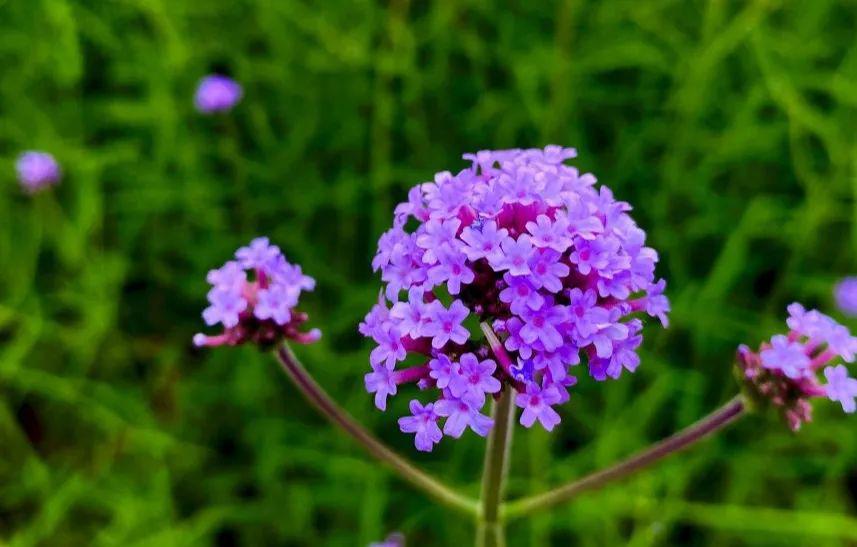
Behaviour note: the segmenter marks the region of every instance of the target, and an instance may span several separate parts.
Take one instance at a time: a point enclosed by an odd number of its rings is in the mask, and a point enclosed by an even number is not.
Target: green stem
[[[481,506],[479,514],[476,545],[480,547],[505,547],[505,534],[500,517],[500,510],[508,469],[514,419],[514,389],[507,384],[494,404],[493,414],[494,424],[488,439],[486,451],[482,483]]]
[[[311,404],[326,418],[341,429],[364,448],[368,453],[388,466],[407,482],[426,493],[442,504],[471,515],[478,515],[478,506],[476,501],[459,494],[429,475],[415,467],[409,462],[386,446],[362,426],[342,408],[338,406],[305,369],[287,344],[283,344],[277,350],[276,354],[281,367]]]
[[[624,478],[656,462],[697,442],[732,423],[746,413],[746,406],[742,396],[738,395],[716,410],[692,425],[638,453],[612,466],[594,473],[545,493],[514,501],[504,506],[501,511],[501,517],[505,520],[515,519],[569,500],[582,492],[599,488],[610,482]]]

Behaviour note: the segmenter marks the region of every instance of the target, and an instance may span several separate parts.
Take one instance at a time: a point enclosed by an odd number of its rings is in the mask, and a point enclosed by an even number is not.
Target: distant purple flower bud
[[[415,433],[415,438],[414,443],[417,450],[427,452],[432,451],[434,444],[438,443],[442,439],[443,435],[437,423],[439,416],[434,410],[434,403],[429,403],[424,406],[415,400],[411,400],[409,407],[412,415],[398,419],[400,430],[404,433]]]
[[[845,314],[852,317],[857,316],[857,277],[846,277],[837,284],[834,292],[836,303],[840,310]]]
[[[52,155],[46,152],[34,151],[28,151],[21,154],[18,158],[16,164],[16,168],[18,179],[25,192],[32,194],[38,191],[58,183],[61,177],[61,171],[59,165]]]
[[[241,99],[243,92],[241,86],[229,77],[214,74],[204,77],[198,85],[194,99],[195,107],[201,112],[206,114],[211,113],[227,111],[236,105]]]

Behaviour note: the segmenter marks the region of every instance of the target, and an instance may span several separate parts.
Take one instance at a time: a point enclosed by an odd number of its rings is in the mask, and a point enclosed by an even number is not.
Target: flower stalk
[[[397,473],[401,478],[430,496],[440,503],[463,513],[474,515],[478,513],[478,506],[476,501],[459,494],[429,475],[415,467],[376,438],[343,409],[339,407],[305,369],[285,342],[276,350],[276,356],[283,370],[310,403],[329,421],[337,426],[364,448],[369,454]]]
[[[694,444],[729,425],[746,413],[746,406],[742,396],[738,395],[719,408],[690,426],[614,465],[544,493],[514,501],[501,508],[501,518],[506,521],[522,517],[537,511],[551,507],[569,500],[586,491],[595,490],[609,483],[626,477],[646,467]]]
[[[477,539],[476,543],[477,547],[501,547],[505,545],[505,535],[500,516],[500,510],[508,471],[514,421],[514,390],[512,386],[506,385],[494,403],[493,412],[494,425],[488,438],[482,482],[482,489],[478,519]]]

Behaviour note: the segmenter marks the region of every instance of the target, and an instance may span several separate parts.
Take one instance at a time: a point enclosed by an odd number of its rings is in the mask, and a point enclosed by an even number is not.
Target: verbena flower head
[[[616,200],[607,186],[596,187],[596,177],[563,163],[576,155],[574,150],[551,145],[544,149],[487,151],[464,155],[472,165],[456,174],[444,172],[410,190],[407,201],[396,207],[393,227],[381,236],[373,265],[386,286],[359,329],[377,344],[370,357],[372,372],[366,375],[366,387],[379,409],[385,410],[387,397],[396,394],[403,383],[414,382],[422,389],[433,388],[431,401],[410,403],[413,415],[399,420],[402,431],[415,434],[417,449],[430,451],[443,435],[458,437],[468,428],[484,437],[493,424],[483,411],[488,400],[510,384],[518,393],[514,401],[522,409],[521,422],[526,428],[538,422],[549,431],[561,420],[554,407],[569,400],[568,388],[577,381],[570,368],[582,362],[596,381],[619,378],[624,371],[634,372],[640,362],[636,351],[642,341],[640,314],[656,317],[666,326],[670,305],[664,294],[665,282],[654,277],[657,253],[645,245],[646,236],[629,215],[630,205]],[[477,326],[480,321],[492,326],[504,347],[492,352]]]
[[[194,102],[197,109],[203,113],[211,113],[227,111],[234,107],[240,100],[243,94],[242,87],[232,79],[226,76],[214,74],[205,77],[200,81],[195,94]]]
[[[737,361],[739,376],[753,400],[757,403],[775,406],[792,430],[796,431],[805,423],[811,421],[811,398],[825,397],[840,404],[846,413],[853,413],[857,407],[854,400],[857,395],[857,380],[850,378],[846,367],[842,362],[853,363],[857,352],[857,339],[844,327],[831,318],[815,310],[806,310],[800,303],[793,303],[788,308],[788,333],[775,335],[755,352],[743,344],[738,350]],[[821,383],[820,374],[827,382]]]
[[[19,156],[16,163],[16,170],[19,182],[24,191],[31,194],[56,184],[60,181],[61,175],[61,171],[59,165],[53,156],[49,153],[37,151],[26,151]]]
[[[834,292],[836,303],[840,310],[845,314],[852,317],[857,317],[857,277],[846,277],[839,282],[836,286]]]
[[[300,266],[290,264],[277,246],[270,244],[268,238],[262,237],[253,240],[248,246],[240,248],[235,254],[235,259],[227,262],[220,268],[209,271],[206,279],[212,287],[208,294],[209,306],[201,313],[208,326],[222,325],[223,330],[220,334],[211,336],[200,333],[194,336],[194,345],[201,346],[235,345],[250,342],[266,347],[285,339],[301,343],[310,343],[319,339],[321,333],[317,328],[304,333],[299,329],[307,319],[307,314],[296,310],[302,292],[314,290],[315,281],[302,273]]]

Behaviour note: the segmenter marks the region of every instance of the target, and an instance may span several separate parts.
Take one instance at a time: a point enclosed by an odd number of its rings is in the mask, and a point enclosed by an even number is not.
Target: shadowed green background
[[[318,290],[304,301],[325,339],[297,352],[329,392],[373,431],[430,471],[476,496],[484,442],[473,435],[443,443],[430,455],[417,454],[395,425],[413,391],[406,388],[385,415],[374,410],[362,386],[369,348],[354,330],[380,288],[369,266],[375,243],[407,189],[442,169],[461,169],[463,151],[554,143],[578,147],[578,164],[635,206],[634,215],[658,251],[674,309],[670,330],[648,326],[640,371],[599,385],[583,376],[554,433],[516,428],[509,495],[531,494],[614,461],[701,416],[736,392],[730,366],[736,344],[757,342],[784,328],[785,305],[795,298],[834,314],[830,288],[840,276],[854,272],[857,243],[857,5],[852,1],[683,1],[521,2],[500,8],[490,2],[214,1],[125,0],[121,1],[0,0],[0,538],[9,545],[362,545],[400,529],[414,545],[470,545],[473,526],[381,470],[308,408],[269,356],[249,347],[199,352],[189,346],[205,303],[205,273],[254,236],[267,234],[318,280]],[[509,528],[510,545],[857,546],[857,424],[830,403],[818,402],[815,422],[795,437],[772,417],[750,417],[716,438],[624,482]],[[61,187],[31,199],[22,195],[14,179],[14,156],[29,147],[53,152],[66,172]],[[229,115],[205,118],[193,110],[192,95],[199,77],[213,70],[228,71],[246,87],[244,101]]]

